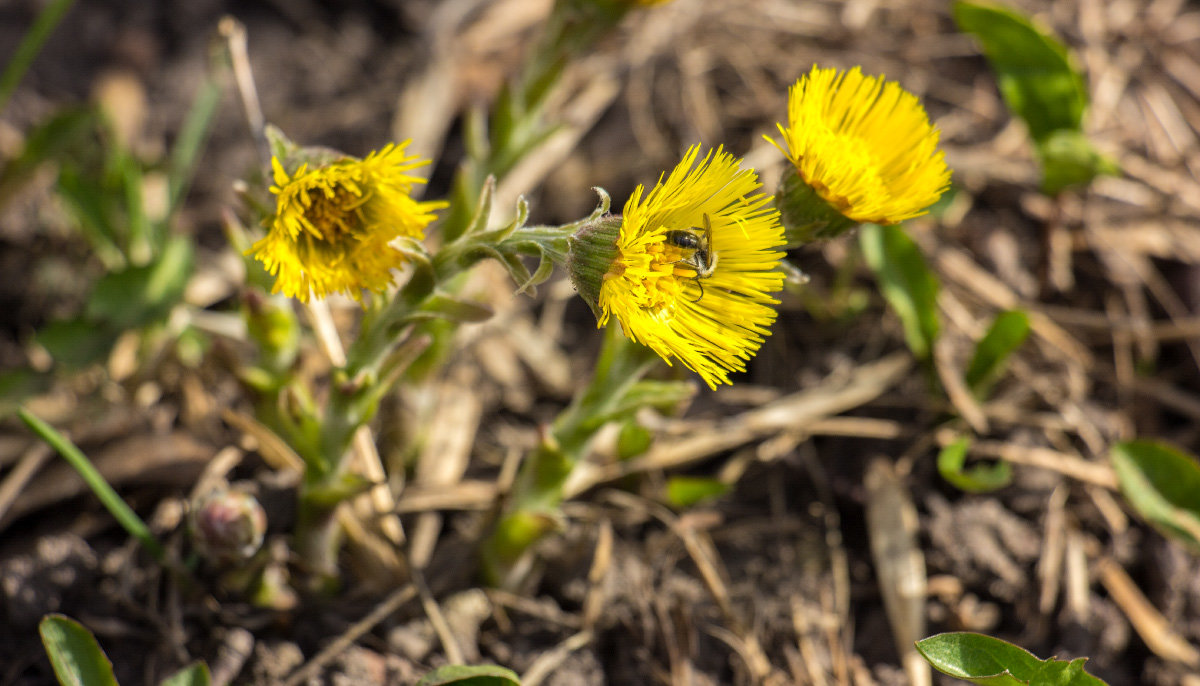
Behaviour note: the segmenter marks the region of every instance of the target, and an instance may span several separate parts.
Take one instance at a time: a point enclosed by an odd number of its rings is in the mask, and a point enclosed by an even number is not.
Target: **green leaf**
[[[965,632],[939,634],[916,642],[917,649],[932,666],[948,675],[982,684],[1026,684],[1042,666],[1042,660],[1020,647],[1002,640],[981,634]]]
[[[53,31],[57,27],[63,16],[72,5],[74,0],[54,0],[43,7],[32,25],[27,31],[0,74],[0,110],[4,109],[11,95]]]
[[[1007,358],[1024,343],[1030,331],[1028,315],[1022,310],[1010,310],[998,314],[986,334],[978,343],[965,375],[966,384],[978,398],[984,398],[1002,371]]]
[[[666,487],[666,501],[673,507],[680,509],[689,507],[703,501],[711,500],[729,492],[730,486],[714,478],[679,476],[669,477]]]
[[[425,299],[419,310],[398,319],[398,324],[402,325],[411,322],[433,319],[442,319],[462,323],[478,322],[488,320],[494,313],[492,308],[485,304],[472,301],[457,297],[444,292],[436,292]]]
[[[167,242],[161,254],[150,264],[107,274],[97,282],[87,305],[86,314],[91,319],[107,323],[118,329],[136,328],[163,317],[181,300],[193,267],[194,249],[192,242],[184,237],[175,237]]]
[[[332,507],[363,493],[373,487],[375,483],[361,475],[348,472],[309,487],[306,493],[306,497],[310,502],[320,506]]]
[[[41,123],[28,134],[19,155],[8,161],[0,175],[0,206],[27,182],[32,179],[36,169],[43,163],[56,158],[92,137],[98,124],[97,114],[92,107],[77,107],[62,110]]]
[[[223,80],[211,74],[203,83],[198,91],[173,147],[171,151],[168,173],[168,182],[169,188],[167,217],[171,216],[180,205],[195,175],[198,159],[208,137],[214,115],[221,98]]]
[[[111,663],[90,631],[77,622],[63,615],[53,614],[45,616],[39,624],[41,639],[59,682],[64,686],[117,686]]]
[[[1105,682],[1083,671],[1086,658],[1078,658],[1069,662],[1050,659],[1046,660],[1038,671],[1030,680],[1031,686],[1103,686]]]
[[[1110,455],[1122,493],[1142,517],[1169,536],[1181,541],[1200,552],[1200,466],[1195,457],[1163,443],[1150,440],[1134,440],[1113,445]]]
[[[622,424],[617,440],[617,455],[619,460],[626,460],[646,452],[652,443],[654,436],[653,432],[635,421],[630,420]]]
[[[937,279],[927,265],[917,245],[897,226],[883,226],[864,224],[860,231],[860,246],[866,262],[875,274],[881,292],[901,321],[909,348],[918,359],[929,361],[940,328],[936,304],[939,287]]]
[[[161,683],[161,686],[209,686],[211,679],[210,671],[204,662],[198,661],[191,664],[168,678]]]
[[[272,124],[267,124],[264,129],[264,133],[268,144],[268,148],[271,155],[282,163],[286,160],[298,154],[300,150],[300,146],[294,142],[279,128]]]
[[[939,634],[916,642],[916,648],[931,665],[945,674],[977,684],[991,686],[1104,686],[1104,682],[1083,671],[1083,657],[1069,662],[1050,659],[1042,660],[1020,647],[997,638],[969,632]]]
[[[122,239],[113,216],[115,212],[113,194],[74,164],[66,164],[60,169],[57,187],[58,193],[77,221],[81,232],[89,242],[99,259],[110,269],[120,268],[127,264],[125,252],[121,247]]]
[[[1040,142],[1059,129],[1079,130],[1088,100],[1083,78],[1073,67],[1066,47],[1054,37],[1034,26],[1030,19],[1008,8],[988,3],[957,2],[954,8],[955,19],[961,29],[977,38],[997,78],[1000,91],[1010,109],[1025,121],[1035,141]]]
[[[1082,132],[1074,130],[1061,130],[1053,133],[1038,144],[1037,151],[1042,165],[1043,175],[1041,190],[1047,195],[1056,195],[1067,187],[1085,185],[1100,175],[1116,176],[1120,174],[1121,170],[1117,163],[1097,151],[1086,136]]]
[[[5,416],[15,411],[19,405],[32,395],[44,392],[50,388],[53,380],[51,374],[38,372],[28,368],[16,368],[0,373],[0,416]]]
[[[34,338],[35,342],[44,348],[58,365],[73,369],[77,369],[101,362],[108,356],[118,336],[117,332],[106,326],[84,318],[53,322],[37,332]]]
[[[446,665],[427,674],[416,684],[419,686],[520,686],[519,676],[511,670],[493,665],[479,665],[475,666],[459,665]]]
[[[515,292],[516,294],[527,293],[531,296],[536,296],[537,291],[536,286],[546,281],[553,274],[554,268],[553,260],[549,258],[545,251],[541,249],[541,255],[539,259],[538,266],[534,273],[527,279],[524,282],[518,281],[519,287]]]
[[[970,443],[970,438],[965,436],[943,448],[938,455],[937,464],[939,472],[944,479],[961,490],[972,493],[983,493],[993,491],[1006,486],[1012,481],[1011,466],[1008,462],[998,462],[990,466],[979,464],[968,470],[964,470],[965,459]]]

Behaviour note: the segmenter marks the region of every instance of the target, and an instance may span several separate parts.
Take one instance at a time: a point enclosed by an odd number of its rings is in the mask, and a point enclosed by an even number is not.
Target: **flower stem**
[[[593,437],[606,423],[635,410],[636,406],[627,403],[633,389],[654,363],[654,353],[647,348],[627,340],[616,326],[605,328],[603,344],[594,375],[544,435],[542,441],[522,463],[506,509],[481,549],[483,573],[488,584],[511,587],[517,580],[522,561],[531,547],[557,527],[564,486],[585,455]]]

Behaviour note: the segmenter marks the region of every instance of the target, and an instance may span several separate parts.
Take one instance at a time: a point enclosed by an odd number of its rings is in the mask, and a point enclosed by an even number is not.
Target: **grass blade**
[[[18,410],[18,417],[36,434],[60,454],[80,475],[106,508],[129,534],[139,540],[160,564],[165,564],[165,555],[163,549],[144,522],[120,497],[83,453],[68,439],[49,425],[23,407]]]
[[[0,76],[0,112],[4,109],[11,95],[41,49],[46,40],[73,3],[73,0],[55,0],[46,6],[30,28],[11,59]]]

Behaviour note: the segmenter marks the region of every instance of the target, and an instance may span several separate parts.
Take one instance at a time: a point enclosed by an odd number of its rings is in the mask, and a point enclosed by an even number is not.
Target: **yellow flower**
[[[950,173],[938,148],[939,132],[931,124],[918,99],[895,83],[863,75],[860,67],[840,73],[833,69],[814,68],[798,80],[789,91],[788,127],[778,125],[785,145],[772,141],[793,164],[801,180],[835,211],[853,223],[892,224],[925,213],[949,185]],[[792,228],[786,201],[780,202],[786,224]]]
[[[674,357],[701,376],[710,387],[729,382],[729,373],[744,370],[746,362],[759,348],[776,316],[772,294],[781,289],[784,275],[776,269],[784,254],[776,249],[784,243],[778,212],[769,207],[754,171],[739,169],[741,161],[718,148],[696,163],[701,146],[693,146],[673,171],[647,194],[639,184],[625,206],[623,216],[582,230],[572,240],[570,263],[573,278],[582,295],[596,311],[600,327],[615,317],[628,337],[649,347],[670,364]]]
[[[436,218],[432,211],[446,205],[441,202],[419,202],[409,195],[413,185],[425,180],[407,172],[428,162],[405,154],[406,141],[398,145],[391,144],[361,160],[347,157],[311,169],[306,162],[290,175],[278,159],[273,158],[274,184],[270,189],[277,197],[276,214],[268,220],[269,233],[250,249],[276,279],[273,291],[307,302],[310,295],[320,298],[339,291],[361,301],[363,289],[380,293],[393,283],[392,269],[407,261],[402,252],[388,244],[398,236],[422,240],[424,228]]]

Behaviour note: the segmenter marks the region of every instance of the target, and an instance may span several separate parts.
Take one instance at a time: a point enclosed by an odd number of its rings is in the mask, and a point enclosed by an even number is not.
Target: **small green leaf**
[[[70,368],[77,369],[101,362],[108,356],[119,334],[108,327],[89,320],[80,318],[53,322],[37,332],[34,338],[36,343],[44,348],[57,364]]]
[[[1024,343],[1030,331],[1028,315],[1019,309],[998,313],[986,334],[978,343],[965,375],[966,384],[979,399],[985,397],[993,384],[1000,374],[1008,357]]]
[[[649,429],[632,420],[624,423],[621,427],[617,440],[617,455],[619,460],[626,460],[644,453],[652,445],[654,434]]]
[[[44,646],[59,682],[65,686],[117,686],[111,663],[90,631],[77,622],[63,615],[52,614],[46,616],[39,624],[39,631]]]
[[[85,312],[90,319],[110,324],[117,329],[137,328],[164,316],[181,300],[192,271],[194,249],[190,239],[177,237],[167,241],[162,252],[152,263],[107,274],[96,283]]]
[[[57,187],[58,194],[72,213],[79,226],[80,231],[89,242],[97,256],[109,270],[119,268],[127,264],[126,254],[120,245],[123,240],[116,226],[121,220],[114,220],[113,215],[117,213],[113,194],[74,164],[65,164],[60,168]]]
[[[411,322],[432,319],[443,319],[456,322],[465,323],[485,321],[494,314],[493,309],[485,304],[463,299],[443,292],[437,292],[428,297],[421,305],[420,309],[398,320],[401,324]]]
[[[309,488],[306,495],[310,502],[318,505],[332,507],[340,503],[363,493],[364,493],[376,484],[362,475],[347,472],[325,482]]]
[[[703,501],[711,500],[727,493],[730,486],[714,478],[679,476],[669,477],[666,487],[666,501],[673,507],[680,509],[689,507]]]
[[[448,665],[439,668],[427,674],[418,682],[416,686],[520,686],[519,676],[511,670],[493,665],[479,665],[475,666],[459,665]]]
[[[1082,132],[1075,130],[1060,130],[1051,134],[1038,144],[1037,149],[1043,171],[1042,192],[1047,195],[1056,195],[1068,187],[1086,185],[1096,177],[1102,175],[1116,176],[1121,173],[1120,167],[1112,160],[1098,152],[1087,137]]]
[[[977,633],[959,632],[939,634],[916,642],[916,648],[931,665],[945,674],[977,684],[992,686],[1105,686],[1104,682],[1083,671],[1084,657],[1069,662],[1050,659],[1042,660],[1020,647],[999,639]]]
[[[1078,658],[1069,662],[1051,659],[1046,660],[1040,669],[1029,681],[1031,686],[1104,686],[1105,682],[1083,671],[1086,658]]]
[[[899,226],[883,226],[864,224],[860,231],[860,246],[865,259],[875,274],[881,292],[903,324],[907,343],[914,356],[924,361],[929,360],[940,328],[936,303],[939,287],[937,279],[927,265],[918,247]]]
[[[972,493],[983,493],[993,491],[1011,484],[1011,465],[1007,462],[998,462],[990,466],[979,464],[968,470],[964,470],[965,459],[970,443],[970,438],[965,436],[943,448],[938,455],[937,464],[939,472],[944,479],[961,490]]]
[[[19,155],[7,162],[0,173],[0,206],[27,182],[33,179],[35,170],[43,163],[63,155],[71,149],[83,144],[94,135],[98,120],[95,110],[90,107],[64,109],[42,122],[28,134]]]
[[[1079,130],[1088,100],[1083,78],[1073,67],[1066,47],[1054,37],[1034,26],[1030,19],[1010,9],[990,3],[957,2],[954,8],[955,20],[963,31],[973,34],[979,41],[988,60],[996,74],[1000,91],[1010,109],[1026,122],[1034,140],[1040,142],[1056,131],[1062,129]]]
[[[1113,445],[1110,455],[1122,493],[1135,509],[1149,522],[1167,535],[1182,541],[1200,552],[1200,465],[1194,457],[1163,443],[1150,440],[1134,440]]]
[[[30,396],[44,392],[50,388],[53,378],[49,373],[41,373],[28,368],[17,368],[0,372],[0,416],[4,416],[14,412],[21,403]]]
[[[536,286],[550,278],[554,270],[554,263],[543,250],[538,262],[538,266],[532,275],[523,282],[518,281],[519,286],[516,293],[527,293],[531,296],[536,296]]]
[[[211,679],[210,671],[204,662],[198,661],[191,664],[168,678],[161,683],[161,686],[209,686]]]
[[[264,133],[268,143],[268,147],[272,156],[281,162],[294,156],[299,152],[300,146],[294,142],[279,128],[272,124],[267,124],[264,129]]]
[[[169,191],[168,196],[168,216],[172,215],[179,207],[196,173],[197,163],[209,134],[216,110],[221,101],[223,78],[224,74],[211,74],[199,88],[181,128],[170,155],[168,174]]]
[[[980,684],[1009,685],[1026,684],[1041,667],[1043,661],[1022,648],[1002,640],[981,634],[965,632],[939,634],[916,642],[917,649],[932,666],[946,674]]]
[[[10,97],[52,33],[63,17],[73,4],[73,0],[56,0],[46,4],[40,11],[33,23],[24,33],[23,37],[13,53],[8,56],[8,60],[0,76],[0,110],[4,109]]]

